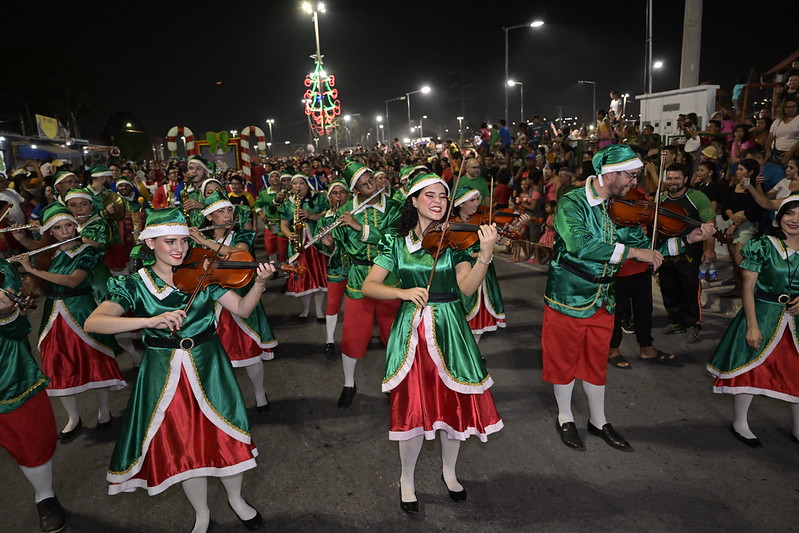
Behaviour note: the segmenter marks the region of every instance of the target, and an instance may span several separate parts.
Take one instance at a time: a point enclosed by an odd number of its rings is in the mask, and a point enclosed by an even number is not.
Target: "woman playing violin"
[[[243,297],[214,283],[192,295],[179,292],[173,284],[173,268],[181,265],[189,249],[189,230],[181,210],[172,208],[150,211],[140,238],[154,255],[154,263],[129,276],[119,276],[109,280],[109,297],[85,320],[86,331],[113,335],[143,328],[145,349],[141,367],[130,398],[107,476],[110,495],[142,488],[153,496],[180,482],[195,512],[194,533],[207,532],[210,514],[207,499],[207,476],[220,477],[225,488],[229,506],[250,530],[263,523],[262,516],[241,497],[242,473],[255,467],[256,448],[251,438],[245,406],[231,365],[216,334],[214,302],[240,317],[248,317],[258,304],[267,281],[274,271],[273,265],[260,264],[252,289]],[[133,317],[122,317],[128,311]]]
[[[278,345],[270,326],[262,303],[260,301],[253,312],[247,319],[233,314],[220,304],[216,302],[217,330],[221,343],[234,368],[244,367],[253,386],[258,414],[264,414],[270,409],[264,386],[264,372],[263,361],[274,359],[273,348]],[[250,251],[255,237],[255,231],[241,229],[237,226],[230,228],[234,223],[235,209],[222,190],[218,190],[203,199],[205,207],[203,213],[205,217],[214,227],[211,239],[207,238],[195,227],[189,227],[190,238],[201,247],[214,251],[222,257],[235,250]],[[253,281],[235,292],[240,296],[245,296],[252,286]]]
[[[458,481],[455,471],[460,442],[474,434],[482,441],[503,427],[489,390],[493,382],[485,367],[465,317],[458,293],[473,294],[479,289],[491,263],[497,232],[494,225],[484,225],[479,228],[480,252],[473,265],[468,251],[443,248],[436,263],[430,252],[422,247],[422,237],[430,224],[443,220],[447,211],[448,185],[435,174],[423,174],[411,179],[409,192],[396,233],[385,234],[380,243],[380,251],[362,286],[364,296],[381,300],[400,299],[402,303],[391,330],[387,350],[387,366],[382,388],[391,395],[389,440],[398,441],[402,471],[400,479],[401,507],[407,514],[417,513],[419,508],[414,485],[415,465],[424,440],[432,440],[440,429],[444,483],[451,499],[461,502],[467,498],[466,491]],[[400,287],[384,285],[384,281],[392,271],[399,276]]]

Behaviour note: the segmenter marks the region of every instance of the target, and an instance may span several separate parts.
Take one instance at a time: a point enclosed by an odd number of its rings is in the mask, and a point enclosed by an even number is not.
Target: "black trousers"
[[[664,261],[659,270],[660,285],[664,306],[668,314],[670,323],[677,323],[689,326],[701,326],[700,282],[698,276],[699,272],[700,260],[689,261],[688,257],[680,255],[677,259]]]
[[[621,320],[630,316],[631,310],[635,325],[636,338],[640,347],[648,347],[652,346],[653,339],[651,335],[652,321],[652,273],[648,270],[634,275],[618,277],[615,283],[615,291],[616,305],[614,329],[610,344],[610,348],[619,348],[622,339]]]

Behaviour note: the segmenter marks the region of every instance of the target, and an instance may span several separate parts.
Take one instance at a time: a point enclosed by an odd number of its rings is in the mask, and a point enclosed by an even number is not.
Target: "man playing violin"
[[[584,188],[572,190],[562,197],[555,219],[556,239],[554,245],[555,258],[550,267],[546,289],[542,333],[543,379],[553,384],[558,409],[557,430],[564,444],[574,449],[585,449],[572,416],[571,399],[576,379],[581,379],[588,401],[590,415],[588,432],[601,438],[610,446],[625,451],[632,451],[631,445],[606,421],[604,403],[608,348],[614,324],[615,301],[613,287],[618,268],[627,258],[651,264],[655,269],[661,265],[664,253],[670,255],[682,253],[687,245],[706,239],[714,233],[713,224],[703,224],[684,237],[662,241],[658,249],[650,249],[648,239],[638,224],[627,227],[619,226],[609,218],[609,205],[613,200],[626,196],[641,175],[643,164],[629,145],[609,145],[594,156],[592,162],[597,175],[588,178]]]
[[[664,334],[686,333],[686,342],[693,343],[698,341],[701,328],[701,315],[699,270],[701,262],[711,262],[716,259],[715,242],[712,238],[701,243],[692,243],[680,254],[665,258],[659,270],[660,287],[664,305],[669,317],[669,324],[664,330]],[[682,207],[690,218],[703,222],[714,222],[716,213],[708,197],[698,190],[689,188],[689,173],[683,164],[674,163],[666,167],[665,178],[666,193],[661,196],[661,207],[667,209],[675,205]]]

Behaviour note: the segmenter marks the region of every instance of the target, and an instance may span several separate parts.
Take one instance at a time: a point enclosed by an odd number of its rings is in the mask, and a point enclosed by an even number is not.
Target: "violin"
[[[513,223],[519,219],[522,215],[514,211],[510,208],[503,208],[494,210],[493,217],[493,222],[500,226],[504,226]],[[485,206],[479,206],[476,215],[480,215],[481,224],[489,224],[489,217],[488,208]],[[546,219],[539,217],[531,217],[529,222],[536,224],[543,224]]]
[[[655,202],[646,199],[644,193],[636,189],[631,189],[625,197],[612,199],[609,204],[609,215],[615,224],[625,227],[629,227],[643,224],[649,227],[653,226],[655,215]],[[661,204],[658,209],[657,226],[657,231],[667,237],[676,237],[685,233],[688,227],[700,227],[703,223],[690,217],[682,206],[675,204],[670,204],[667,208]],[[732,237],[724,234],[716,228],[714,236],[721,243],[728,244],[732,243]]]
[[[255,269],[261,264],[256,262],[251,254],[245,250],[233,250],[222,258],[213,250],[197,247],[189,252],[181,265],[173,267],[173,283],[181,292],[190,293],[204,289],[209,285],[215,283],[227,288],[235,289],[244,287],[253,279]],[[307,275],[307,268],[303,266],[294,266],[286,264],[276,265],[279,270],[297,275]]]
[[[425,230],[422,239],[422,247],[426,250],[435,258],[447,247],[459,250],[464,250],[469,248],[479,240],[478,232],[481,224],[474,214],[467,223],[457,222],[444,223],[440,222],[430,224]],[[508,230],[501,228],[497,228],[498,235],[511,240],[520,239],[519,231]],[[439,252],[439,241],[442,243]]]
[[[16,304],[20,311],[25,311],[28,309],[37,309],[37,305],[35,304],[33,295],[28,291],[23,288],[19,293],[15,293],[2,288],[0,289],[7,297],[10,301]],[[5,284],[5,274],[0,271],[0,285]]]

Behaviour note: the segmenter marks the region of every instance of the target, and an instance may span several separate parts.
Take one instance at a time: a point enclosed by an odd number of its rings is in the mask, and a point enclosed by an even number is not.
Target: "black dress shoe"
[[[338,408],[345,409],[349,407],[352,403],[354,397],[357,391],[357,384],[352,387],[345,386],[342,391],[338,400]]]
[[[96,426],[96,430],[99,431],[105,430],[110,428],[112,424],[112,420],[110,417],[109,420],[105,422],[99,422],[99,419]]]
[[[62,508],[56,497],[53,497],[42,500],[36,504],[39,518],[39,527],[42,532],[52,533],[61,531],[66,527],[69,515],[67,511]]]
[[[307,322],[308,318],[307,316],[298,316],[298,320],[300,323],[304,323]]]
[[[317,324],[318,323],[326,323],[326,318],[324,317],[316,317]]]
[[[324,348],[323,353],[327,358],[331,360],[335,360],[337,356],[334,343],[326,343]]]
[[[449,487],[447,486],[449,496],[453,501],[458,502],[466,501],[467,497],[467,493],[465,488],[460,491],[455,491],[449,490]],[[442,482],[443,480],[446,486],[446,482],[442,473]]]
[[[235,512],[229,502],[228,503],[229,507],[231,508],[239,519],[244,527],[248,530],[255,530],[259,529],[264,526],[264,521],[262,516],[256,509],[256,514],[253,518],[246,520],[240,518]],[[249,504],[245,499],[245,503]]]
[[[633,451],[631,445],[613,428],[611,424],[607,423],[600,429],[595,426],[589,421],[588,424],[588,430],[590,434],[600,437],[610,446],[617,449],[629,452]]]
[[[419,511],[419,505],[418,501],[406,502],[401,500],[400,505],[401,508],[406,514],[413,515],[417,514]]]
[[[577,430],[574,422],[567,422],[561,425],[556,421],[556,425],[560,438],[565,445],[571,448],[579,450],[586,450]]]
[[[799,444],[799,438],[792,434],[791,437],[791,441],[796,444]]]
[[[73,440],[77,436],[79,432],[83,427],[82,420],[79,418],[77,425],[71,430],[67,431],[63,431],[58,434],[58,440],[65,444]]]
[[[762,443],[757,437],[753,438],[749,438],[745,437],[736,431],[733,425],[730,426],[730,431],[737,439],[745,444],[750,447],[755,448],[759,448],[763,447]],[[796,438],[792,436],[795,441]]]
[[[256,406],[256,410],[257,414],[261,415],[265,415],[269,412],[271,404],[267,402],[267,404],[260,406]]]

